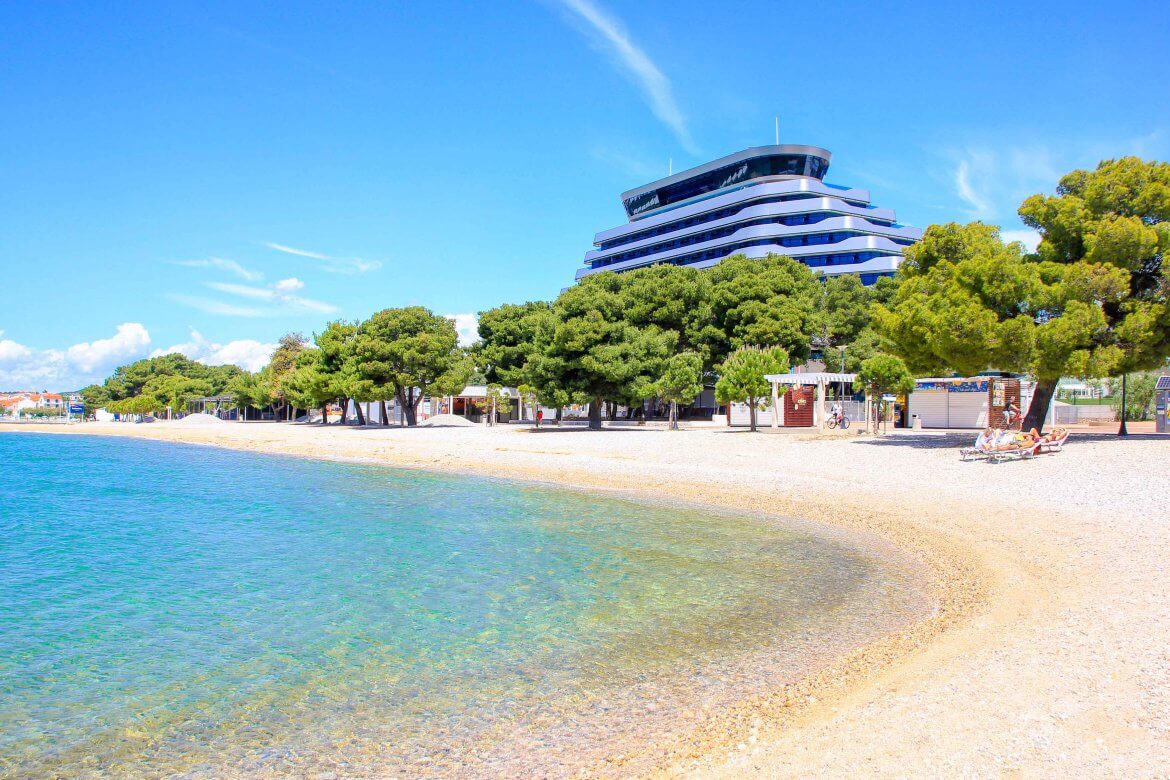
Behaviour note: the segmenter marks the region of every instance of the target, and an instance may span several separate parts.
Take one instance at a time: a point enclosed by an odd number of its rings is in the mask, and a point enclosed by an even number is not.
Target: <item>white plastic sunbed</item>
[[[988,458],[991,454],[995,439],[995,437],[984,440],[982,433],[976,440],[973,446],[960,449],[961,460],[965,461],[970,460],[975,460]]]
[[[1030,444],[1026,444],[1015,448],[1004,450],[996,450],[990,453],[988,457],[988,463],[998,463],[1010,460],[1016,460],[1031,459],[1041,452],[1042,443],[1039,440]]]
[[[1061,435],[1053,439],[1041,440],[1041,451],[1046,452],[1058,452],[1062,451],[1063,447],[1068,441],[1070,432],[1065,429]]]

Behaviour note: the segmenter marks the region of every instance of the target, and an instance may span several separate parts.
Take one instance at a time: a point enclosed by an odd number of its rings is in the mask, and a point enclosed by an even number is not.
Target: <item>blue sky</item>
[[[828,181],[863,187],[910,225],[981,218],[1018,232],[1015,209],[1025,195],[1051,189],[1062,172],[1124,154],[1170,159],[1170,93],[1163,50],[1170,28],[1167,3],[735,3],[516,0],[499,3],[206,3],[202,4],[6,3],[0,10],[0,389],[70,388],[103,376],[121,362],[176,346],[199,360],[259,365],[280,333],[311,332],[331,318],[360,318],[387,306],[426,304],[438,313],[467,315],[503,302],[552,297],[570,282],[595,232],[624,222],[619,192],[683,168],[773,139],[773,115],[780,114],[782,142],[822,145],[834,153]]]

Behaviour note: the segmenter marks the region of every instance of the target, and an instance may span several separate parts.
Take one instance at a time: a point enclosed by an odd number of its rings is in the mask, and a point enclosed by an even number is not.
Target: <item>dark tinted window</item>
[[[751,159],[731,165],[627,199],[623,204],[630,217],[759,177],[782,175],[800,175],[823,179],[828,167],[828,162],[822,158],[806,155],[771,155]]]

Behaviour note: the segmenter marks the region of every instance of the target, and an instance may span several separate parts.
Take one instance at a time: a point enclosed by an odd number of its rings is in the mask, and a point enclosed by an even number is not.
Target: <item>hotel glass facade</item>
[[[621,197],[630,223],[598,233],[577,278],[604,271],[618,272],[661,263],[707,268],[736,253],[758,258],[770,253],[787,255],[824,274],[856,273],[866,285],[895,272],[906,247],[921,239],[921,230],[898,224],[893,210],[871,206],[868,191],[823,182],[832,155],[816,146],[776,145],[751,148],[626,192]]]

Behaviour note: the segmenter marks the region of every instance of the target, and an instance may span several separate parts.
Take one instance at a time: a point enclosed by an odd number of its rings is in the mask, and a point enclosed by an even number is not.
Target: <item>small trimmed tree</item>
[[[492,427],[496,424],[498,414],[507,414],[511,409],[512,399],[500,385],[492,383],[486,386],[484,399],[477,404],[485,415],[485,424]]]
[[[719,366],[720,377],[715,387],[716,399],[719,403],[747,403],[749,407],[750,428],[753,432],[757,430],[757,410],[761,400],[770,396],[771,384],[764,376],[771,374],[781,374],[789,371],[789,357],[787,351],[780,347],[765,348],[748,346],[737,349]]]
[[[869,399],[877,399],[880,408],[882,396],[886,394],[909,394],[914,388],[914,376],[900,358],[883,353],[879,353],[863,362],[855,380],[854,387],[855,391],[864,391]],[[882,417],[880,413],[874,417],[873,428],[875,435],[879,432],[878,425]]]
[[[648,387],[649,393],[669,402],[669,430],[678,430],[678,404],[692,402],[703,390],[703,359],[698,353],[689,351],[673,355],[665,361],[662,376]]]
[[[296,407],[307,409],[319,408],[322,415],[321,424],[328,425],[328,404],[339,397],[334,377],[325,367],[320,349],[306,349],[298,356],[295,369],[287,376],[284,385],[288,397]]]

